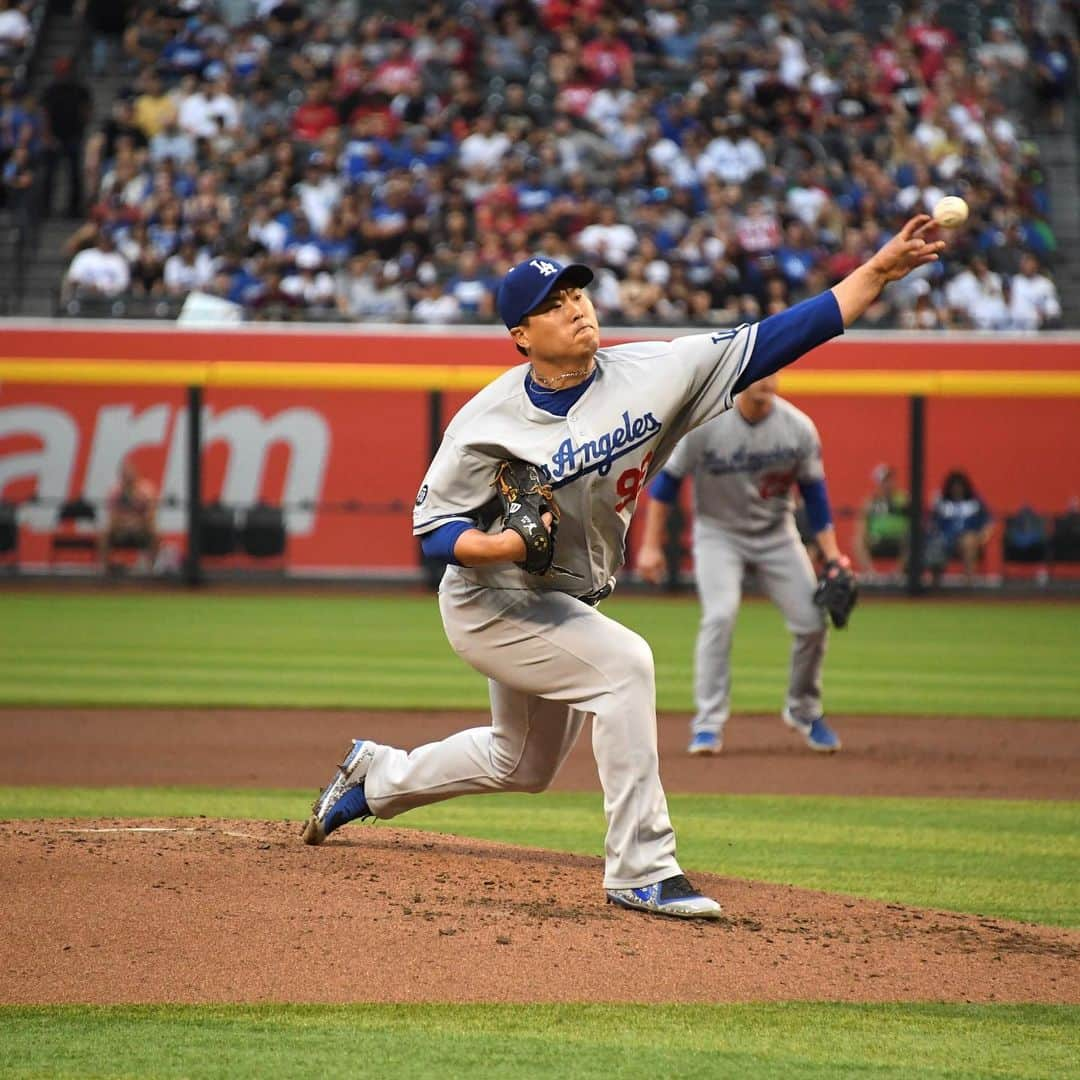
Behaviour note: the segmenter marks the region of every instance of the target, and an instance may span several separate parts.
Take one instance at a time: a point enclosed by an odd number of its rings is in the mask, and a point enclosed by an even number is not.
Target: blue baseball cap
[[[509,330],[515,327],[558,286],[584,287],[594,279],[594,273],[586,265],[574,263],[566,265],[542,256],[535,256],[514,266],[506,273],[498,290],[496,300],[497,311]]]

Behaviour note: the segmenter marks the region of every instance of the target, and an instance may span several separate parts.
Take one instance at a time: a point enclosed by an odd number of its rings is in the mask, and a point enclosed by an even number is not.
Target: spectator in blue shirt
[[[519,211],[525,215],[545,213],[554,201],[555,191],[544,183],[542,163],[536,158],[530,158],[525,163],[524,174],[516,187]]]
[[[973,582],[977,566],[993,533],[993,524],[989,509],[976,492],[968,475],[961,470],[953,470],[946,476],[941,493],[932,506],[930,530],[927,547],[927,564],[938,584],[948,559],[959,558],[962,562],[967,583]]]
[[[393,144],[386,144],[389,148],[385,155],[388,167],[411,169],[417,166],[431,168],[443,164],[451,158],[454,148],[452,142],[444,138],[433,138],[427,128],[422,126],[414,126],[407,129]]]
[[[783,245],[776,251],[776,265],[792,292],[802,295],[808,274],[821,257],[821,253],[805,223],[797,219],[791,219],[785,227]]]
[[[690,68],[693,64],[697,53],[700,35],[691,25],[690,18],[686,11],[675,9],[669,14],[674,24],[672,31],[659,36],[658,45],[669,66],[682,69]]]
[[[482,273],[476,253],[467,249],[460,256],[458,273],[446,283],[445,291],[456,298],[462,316],[468,319],[487,319],[493,314],[494,308],[493,300],[495,283]]]
[[[0,154],[4,158],[17,147],[25,147],[31,157],[36,157],[41,149],[43,126],[40,110],[26,88],[7,83],[3,87],[3,98],[0,102]]]
[[[1072,88],[1075,93],[1075,66],[1074,47],[1065,34],[1057,34],[1051,39],[1039,38],[1036,42],[1032,56],[1034,71],[1034,89],[1041,106],[1046,109],[1052,130],[1061,132],[1065,123],[1065,102]]]
[[[376,118],[371,116],[360,116],[353,122],[350,134],[343,151],[340,166],[345,179],[352,183],[375,183],[385,170],[394,152],[393,143],[376,131]]]
[[[181,33],[167,43],[161,53],[160,63],[167,70],[179,75],[201,73],[206,60],[206,52],[198,38],[198,20],[192,19]]]

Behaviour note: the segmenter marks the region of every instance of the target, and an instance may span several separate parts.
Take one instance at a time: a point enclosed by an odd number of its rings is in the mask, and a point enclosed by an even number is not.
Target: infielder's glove
[[[842,628],[846,626],[850,615],[857,602],[858,594],[857,580],[845,561],[832,560],[827,562],[818,582],[814,596],[814,602],[826,611],[835,627]]]
[[[501,502],[503,526],[518,533],[525,542],[526,559],[517,565],[528,572],[539,575],[545,574],[551,566],[554,555],[557,526],[560,514],[550,483],[546,482],[539,469],[530,463],[519,460],[506,460],[498,465],[493,483]],[[545,513],[553,515],[550,531],[544,526],[540,516]]]

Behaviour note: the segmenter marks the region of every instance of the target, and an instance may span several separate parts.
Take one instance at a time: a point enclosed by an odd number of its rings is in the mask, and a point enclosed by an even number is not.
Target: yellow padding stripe
[[[503,372],[498,367],[480,366],[212,361],[194,362],[101,361],[89,359],[1,358],[0,382],[43,384],[88,385],[381,390],[478,390]],[[788,370],[781,375],[783,392],[794,395],[980,397],[1080,397],[1080,371],[808,371]]]
[[[37,384],[194,386],[392,390],[479,389],[503,372],[492,366],[479,366],[210,361],[204,362],[171,362],[107,361],[87,359],[11,358],[0,360],[0,381]]]
[[[992,396],[1019,397],[1067,397],[1080,396],[1080,372],[1036,371],[877,371],[853,370],[849,371],[793,371],[781,373],[781,385],[784,393],[814,395],[887,396],[981,397]]]
[[[181,386],[205,385],[209,364],[193,362],[144,362],[67,359],[5,358],[0,361],[0,382],[73,384],[78,385],[148,385]]]
[[[207,385],[222,387],[293,387],[339,389],[396,390],[475,390],[484,386],[502,373],[503,369],[491,366],[415,365],[384,364],[253,362],[221,362],[210,365]]]

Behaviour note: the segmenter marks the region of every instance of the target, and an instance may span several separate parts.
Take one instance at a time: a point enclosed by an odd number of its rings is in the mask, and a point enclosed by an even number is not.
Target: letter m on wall
[[[203,410],[203,439],[204,461],[222,445],[227,451],[219,499],[226,504],[243,507],[252,505],[262,497],[269,456],[274,447],[279,444],[287,450],[287,458],[281,501],[287,505],[286,526],[292,536],[311,535],[315,522],[315,510],[298,508],[297,504],[306,502],[317,503],[320,499],[331,446],[331,434],[327,420],[314,409],[299,407],[289,408],[267,418],[251,406],[237,406],[217,413],[209,406]],[[178,417],[173,446],[170,452],[166,487],[171,490],[183,490],[183,472],[186,460],[187,434],[186,417]]]

